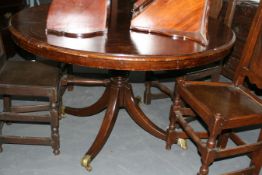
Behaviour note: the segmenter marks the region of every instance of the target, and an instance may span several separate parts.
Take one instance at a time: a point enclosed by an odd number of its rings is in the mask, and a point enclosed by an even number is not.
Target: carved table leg
[[[92,145],[86,153],[82,160],[81,164],[89,171],[92,169],[90,164],[91,162],[100,151],[103,147],[107,140],[114,126],[117,116],[119,109],[119,99],[118,101],[119,95],[119,88],[116,88],[112,86],[110,88],[109,104],[106,113],[99,131],[97,135],[95,140]]]
[[[71,108],[67,107],[66,110],[67,113],[79,116],[91,115],[95,114],[99,112],[103,109],[107,107],[106,113],[99,131],[92,145],[86,153],[83,158],[81,162],[82,166],[84,166],[89,172],[91,169],[90,163],[100,151],[103,147],[107,140],[110,135],[116,121],[119,108],[125,108],[129,113],[133,120],[141,127],[148,132],[154,136],[163,140],[167,139],[166,138],[166,132],[160,128],[155,125],[152,121],[150,121],[137,104],[130,84],[128,82],[128,74],[124,72],[120,71],[116,74],[110,79],[110,83],[108,84],[104,93],[102,96],[97,102],[90,106],[85,108]]]
[[[135,101],[135,100],[131,86],[132,85],[126,85],[124,91],[125,97],[124,101],[125,101],[124,105],[125,104],[124,108],[128,111],[132,119],[142,128],[154,136],[160,139],[165,140],[166,140],[166,132],[157,126],[151,121],[148,118],[143,112],[140,108]]]

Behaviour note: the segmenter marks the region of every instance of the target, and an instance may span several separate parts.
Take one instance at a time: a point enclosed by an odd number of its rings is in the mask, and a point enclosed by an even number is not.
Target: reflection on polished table
[[[92,145],[86,153],[82,161],[86,169],[90,169],[90,163],[100,151],[107,140],[113,128],[118,114],[119,108],[124,108],[135,122],[146,131],[159,139],[166,140],[166,131],[155,125],[143,112],[138,106],[134,97],[131,85],[128,81],[128,76],[130,71],[144,71],[177,70],[190,68],[207,64],[218,61],[226,55],[230,50],[235,40],[234,33],[220,22],[212,20],[209,21],[208,34],[209,44],[205,46],[193,41],[180,38],[174,38],[158,35],[137,32],[129,30],[131,16],[130,11],[132,6],[131,1],[121,1],[113,0],[111,6],[110,24],[108,26],[108,32],[101,36],[97,36],[86,38],[68,38],[63,36],[47,35],[45,31],[46,27],[46,21],[48,9],[48,5],[43,5],[23,10],[12,17],[10,28],[11,33],[15,41],[19,46],[36,55],[61,62],[95,68],[110,70],[111,74],[110,80],[104,81],[106,85],[105,91],[101,98],[91,106],[79,109],[67,107],[65,112],[79,116],[88,116],[93,115],[105,109],[106,111],[101,127]]]

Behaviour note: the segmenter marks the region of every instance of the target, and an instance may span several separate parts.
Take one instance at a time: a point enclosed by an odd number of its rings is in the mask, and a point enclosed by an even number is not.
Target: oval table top
[[[19,46],[36,55],[48,58],[56,61],[103,69],[124,70],[134,71],[169,70],[184,69],[199,66],[217,61],[225,56],[229,52],[235,41],[235,36],[231,29],[227,28],[223,23],[210,19],[208,27],[208,38],[209,42],[206,47],[194,41],[181,38],[175,38],[147,33],[131,31],[129,28],[130,24],[131,15],[121,8],[121,5],[117,10],[116,15],[111,15],[111,22],[108,26],[108,31],[104,35],[85,38],[69,38],[69,37],[46,34],[46,22],[49,5],[41,5],[41,6],[29,8],[21,11],[12,17],[10,24],[10,31],[15,41]]]

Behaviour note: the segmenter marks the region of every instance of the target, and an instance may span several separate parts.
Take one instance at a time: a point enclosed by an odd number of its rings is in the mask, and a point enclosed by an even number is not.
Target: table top
[[[136,32],[129,29],[131,17],[131,12],[122,6],[119,2],[117,7],[112,9],[110,23],[108,26],[108,31],[104,35],[85,38],[75,38],[46,34],[46,22],[49,5],[43,5],[23,10],[12,17],[10,25],[10,31],[14,40],[19,46],[36,55],[57,61],[90,67],[106,69],[138,71],[163,70],[172,70],[190,68],[214,62],[219,60],[225,56],[230,50],[233,45],[235,40],[235,36],[233,32],[223,24],[218,21],[210,19],[208,26],[208,38],[209,42],[206,47],[194,41],[181,38],[175,38],[147,33]]]

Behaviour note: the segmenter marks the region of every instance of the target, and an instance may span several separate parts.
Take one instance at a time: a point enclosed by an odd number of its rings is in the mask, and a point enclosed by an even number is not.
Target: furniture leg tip
[[[60,150],[58,149],[54,150],[53,151],[54,156],[55,155],[59,155],[60,154]]]
[[[170,151],[171,149],[171,147],[170,146],[166,146],[166,150]]]
[[[188,149],[187,140],[186,139],[178,138],[177,143],[183,150],[187,150]]]
[[[81,160],[81,164],[87,171],[91,172],[92,170],[92,166],[90,164],[92,160],[91,155],[85,155]]]
[[[65,106],[62,106],[61,109],[61,118],[65,118],[65,113],[66,115],[65,110]]]

